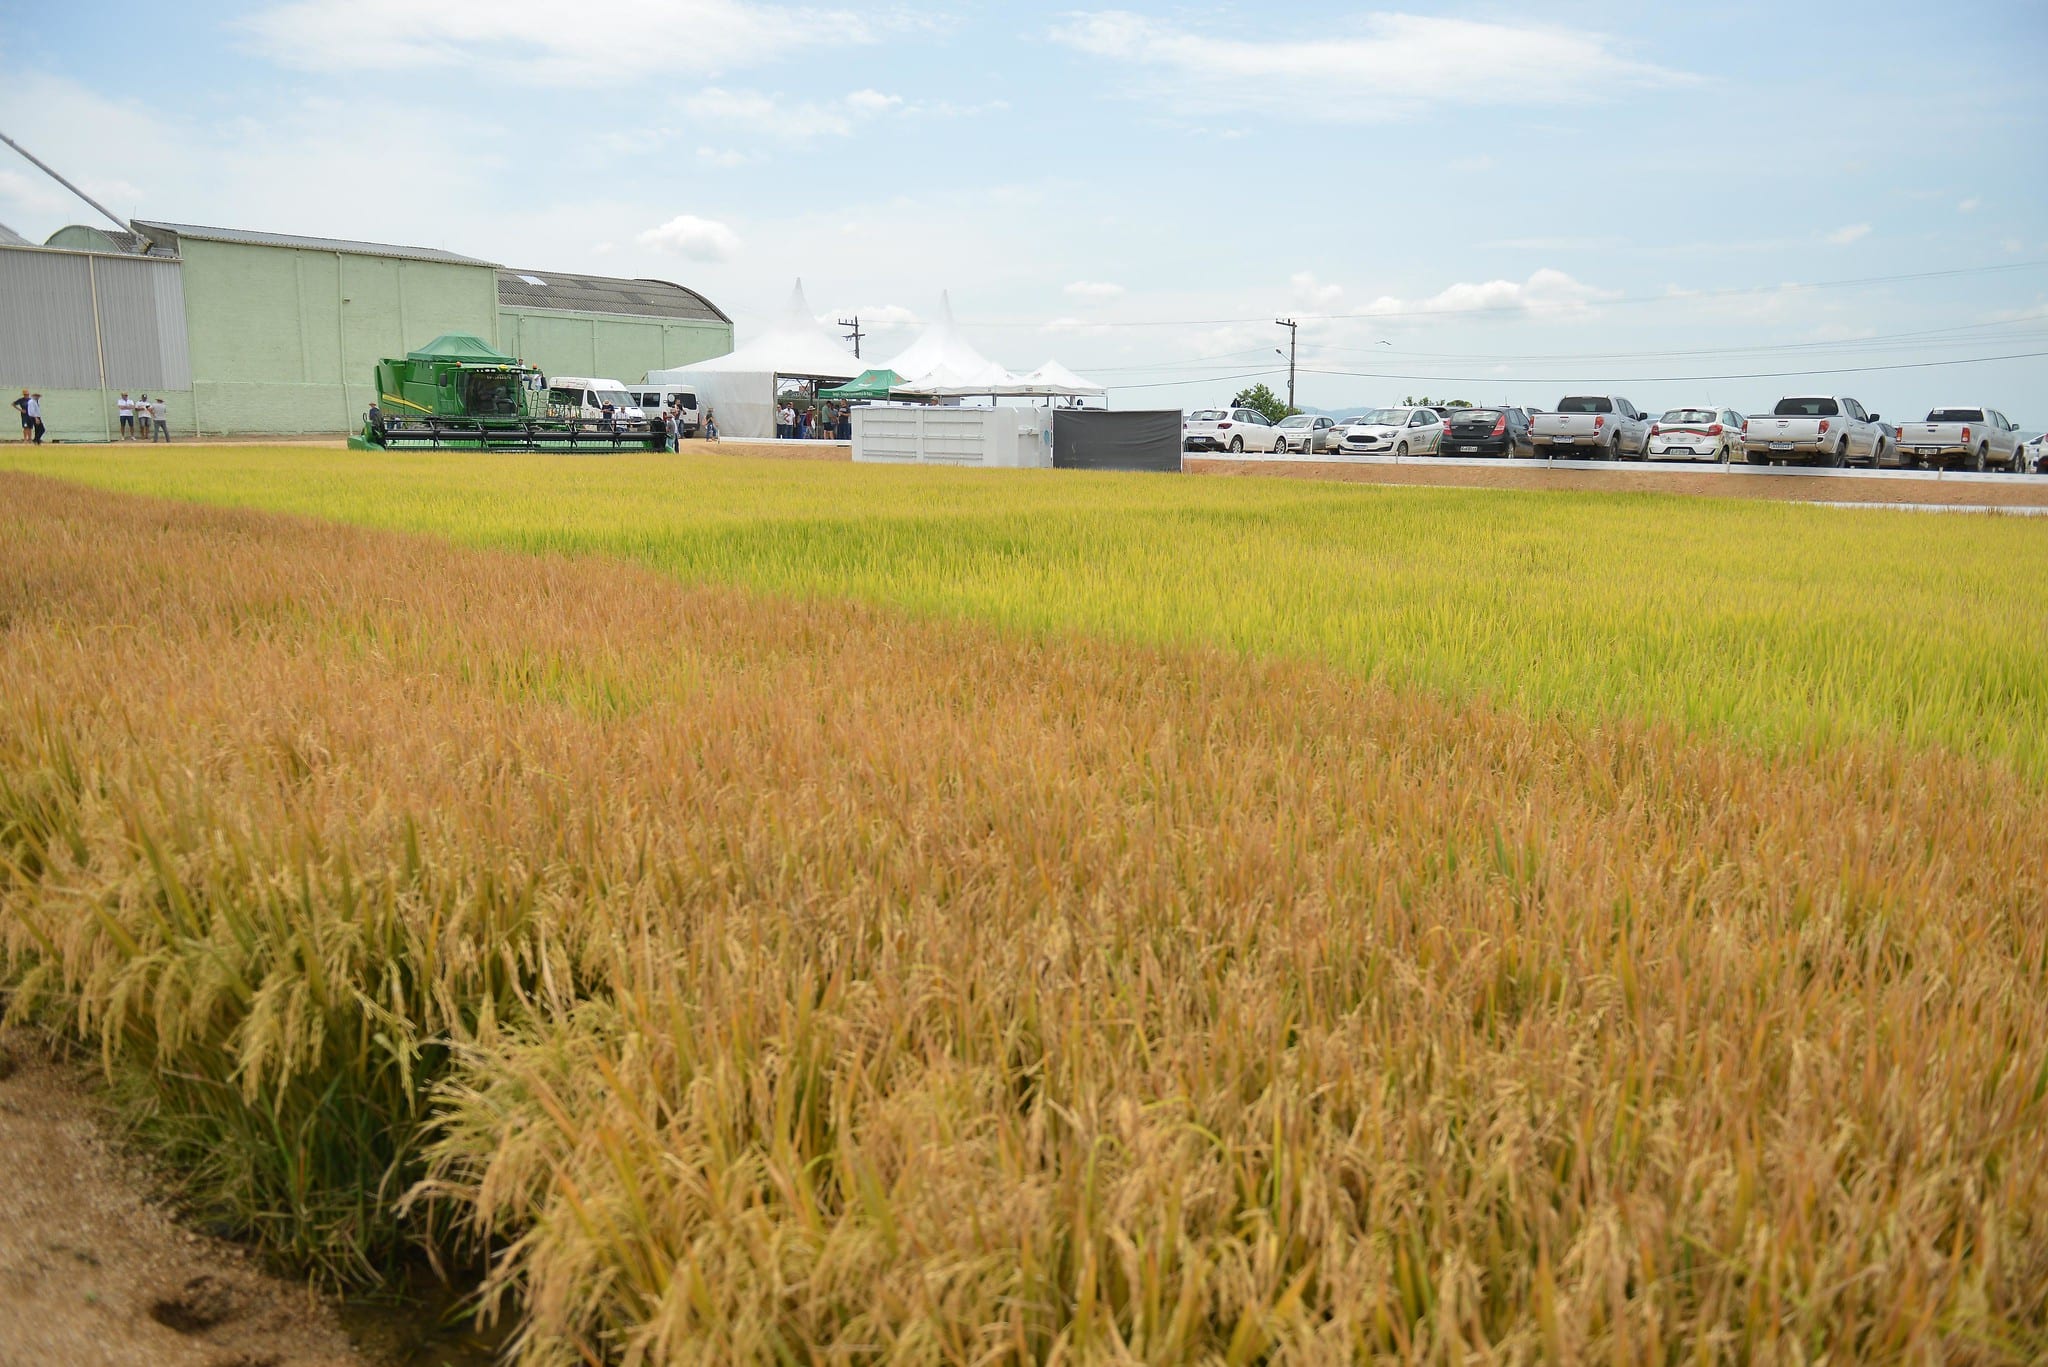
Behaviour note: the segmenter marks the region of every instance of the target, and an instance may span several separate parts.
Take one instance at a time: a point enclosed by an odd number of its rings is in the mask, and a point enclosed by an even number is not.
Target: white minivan
[[[614,379],[550,375],[546,392],[548,406],[553,416],[595,424],[603,419],[603,405],[608,402],[613,406],[615,422],[645,425],[647,416],[636,399],[620,381]]]
[[[701,417],[697,394],[691,386],[672,383],[657,384],[644,381],[638,388],[629,388],[628,393],[649,417],[658,419],[672,403],[679,403],[683,429],[682,436],[695,437],[700,429]]]

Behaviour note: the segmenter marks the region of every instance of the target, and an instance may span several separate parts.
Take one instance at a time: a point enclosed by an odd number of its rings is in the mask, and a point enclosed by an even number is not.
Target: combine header
[[[402,359],[383,359],[375,369],[378,400],[367,413],[362,433],[349,439],[351,449],[617,450],[663,448],[666,434],[643,419],[630,422],[621,414],[609,423],[586,416],[580,402],[558,408],[549,403],[544,378],[537,369],[500,353],[472,334],[446,334]]]

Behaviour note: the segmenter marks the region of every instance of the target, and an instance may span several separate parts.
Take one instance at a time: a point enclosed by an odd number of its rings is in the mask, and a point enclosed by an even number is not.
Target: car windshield
[[[1285,418],[1278,426],[1285,428],[1302,428],[1311,426],[1314,420],[1312,416],[1304,415],[1296,415]]]
[[[1383,409],[1368,412],[1360,415],[1353,420],[1354,425],[1377,426],[1399,426],[1407,423],[1409,410],[1401,409]]]
[[[1981,422],[1985,419],[1981,409],[1949,408],[1931,411],[1926,421],[1933,423]]]
[[[1561,400],[1557,412],[1568,414],[1610,414],[1614,411],[1611,400],[1605,397],[1567,397]]]
[[[1197,410],[1190,415],[1190,421],[1207,422],[1220,421],[1226,416],[1222,410]]]
[[[638,406],[631,395],[621,388],[617,389],[594,387],[594,393],[600,405],[609,401],[615,408],[630,406]]]
[[[1703,424],[1717,421],[1714,414],[1711,410],[1689,409],[1670,410],[1662,415],[1660,422],[1672,424]]]
[[[1818,398],[1789,398],[1781,400],[1773,410],[1773,416],[1839,417],[1839,408],[1834,398]]]

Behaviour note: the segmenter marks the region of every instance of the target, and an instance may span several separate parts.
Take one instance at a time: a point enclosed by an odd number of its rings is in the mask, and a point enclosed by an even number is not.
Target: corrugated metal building
[[[40,389],[52,437],[97,440],[114,433],[117,394],[168,391],[176,435],[338,434],[355,429],[372,399],[373,365],[448,332],[470,332],[549,371],[637,380],[647,371],[726,353],[732,346],[731,320],[701,295],[670,283],[510,270],[439,249],[138,220],[131,234],[78,225],[60,229],[44,247],[0,245],[0,390]]]
[[[638,381],[650,370],[681,366],[732,350],[732,320],[701,294],[667,281],[617,279],[576,274],[500,269],[497,274],[500,323],[499,348],[551,372]]]

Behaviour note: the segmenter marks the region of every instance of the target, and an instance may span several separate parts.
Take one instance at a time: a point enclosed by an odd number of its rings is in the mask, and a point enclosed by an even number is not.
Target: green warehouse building
[[[732,351],[732,320],[700,293],[669,282],[510,269],[443,250],[137,220],[126,233],[79,225],[60,229],[42,246],[0,238],[0,387],[10,398],[24,387],[43,392],[45,421],[55,439],[101,440],[118,431],[115,403],[120,392],[168,397],[171,429],[178,437],[343,433],[360,427],[378,359],[404,354],[443,333],[471,333],[547,372],[637,381],[649,370],[683,365]]]

